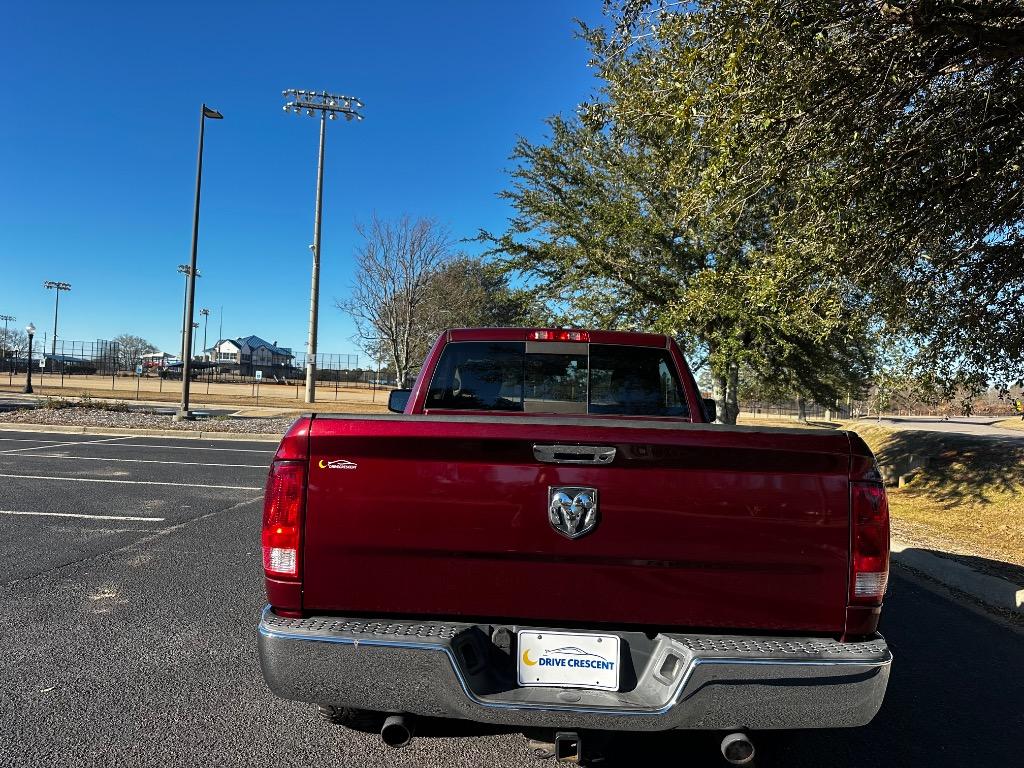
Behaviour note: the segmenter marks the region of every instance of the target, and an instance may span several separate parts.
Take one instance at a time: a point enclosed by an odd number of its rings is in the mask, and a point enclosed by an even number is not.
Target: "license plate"
[[[620,640],[619,636],[521,630],[518,634],[518,682],[520,686],[540,686],[610,690],[619,690]]]

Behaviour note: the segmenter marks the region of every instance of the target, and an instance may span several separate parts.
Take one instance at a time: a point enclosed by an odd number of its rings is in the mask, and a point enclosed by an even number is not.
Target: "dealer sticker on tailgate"
[[[518,681],[521,686],[544,686],[609,690],[617,690],[619,686],[620,637],[612,635],[579,634],[522,630],[518,634]]]

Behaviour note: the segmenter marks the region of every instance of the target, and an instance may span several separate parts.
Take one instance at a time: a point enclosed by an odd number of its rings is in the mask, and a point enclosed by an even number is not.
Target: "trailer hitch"
[[[581,736],[578,732],[572,731],[559,731],[555,733],[554,748],[554,756],[556,761],[562,763],[580,764],[583,751],[583,744]]]

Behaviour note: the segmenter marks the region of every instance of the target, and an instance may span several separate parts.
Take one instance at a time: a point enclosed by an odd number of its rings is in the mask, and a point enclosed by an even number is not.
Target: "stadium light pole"
[[[208,319],[210,314],[210,310],[204,307],[199,310],[199,314],[204,318],[204,331],[203,352],[205,353],[207,346],[207,333]]]
[[[25,327],[28,337],[28,354],[27,375],[26,384],[22,393],[29,394],[33,394],[32,379],[32,350],[33,340],[36,328],[31,322]]]
[[[178,412],[173,419],[177,421],[191,419],[192,415],[189,409],[189,389],[191,369],[190,354],[192,343],[195,283],[195,277],[199,275],[196,267],[200,204],[202,168],[205,125],[205,119],[223,119],[223,114],[209,107],[205,103],[201,105],[197,161],[197,168],[193,224],[189,270],[186,276],[187,280],[185,316],[183,322],[182,399]]]
[[[8,322],[15,322],[17,317],[10,315],[0,314],[0,319],[4,320],[4,334],[2,340],[2,347],[0,347],[0,361],[6,360],[7,354],[8,326]],[[13,365],[13,359],[12,361],[12,367]]]
[[[44,289],[51,289],[55,290],[55,299],[54,326],[51,355],[56,356],[56,347],[58,323],[59,298],[61,291],[70,291],[71,287],[70,283],[59,281],[48,281],[43,282]]]
[[[282,96],[290,100],[283,106],[284,111],[300,114],[304,111],[309,117],[319,112],[320,122],[319,145],[314,230],[314,242],[310,246],[313,256],[309,326],[307,346],[305,403],[315,402],[315,386],[321,244],[321,222],[326,123],[328,119],[333,120],[340,114],[347,120],[363,121],[363,116],[357,110],[365,105],[357,98],[320,91],[288,89],[282,92]]]

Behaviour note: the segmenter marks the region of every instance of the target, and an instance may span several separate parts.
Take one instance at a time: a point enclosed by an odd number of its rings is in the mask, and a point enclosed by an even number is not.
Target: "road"
[[[929,416],[907,416],[903,417],[884,417],[879,421],[873,418],[860,419],[858,423],[868,425],[878,424],[890,428],[911,430],[934,431],[1024,440],[1024,431],[997,427],[992,425],[1011,417],[1004,416],[996,417],[952,417],[946,420],[941,417]]]
[[[213,765],[340,766],[532,766],[522,734],[435,723],[421,724],[419,737],[403,751],[389,751],[377,737],[317,722],[309,706],[275,699],[262,683],[255,651],[255,622],[263,604],[259,535],[261,485],[273,446],[266,443],[4,432],[0,436],[0,605],[0,764],[23,766],[209,766]],[[1024,634],[895,574],[882,626],[895,655],[890,690],[881,713],[869,727],[851,731],[755,734],[762,766],[925,766],[932,767],[1013,764],[1024,719],[1020,696],[1024,670]],[[721,765],[715,734],[619,736],[610,743],[606,765]]]

